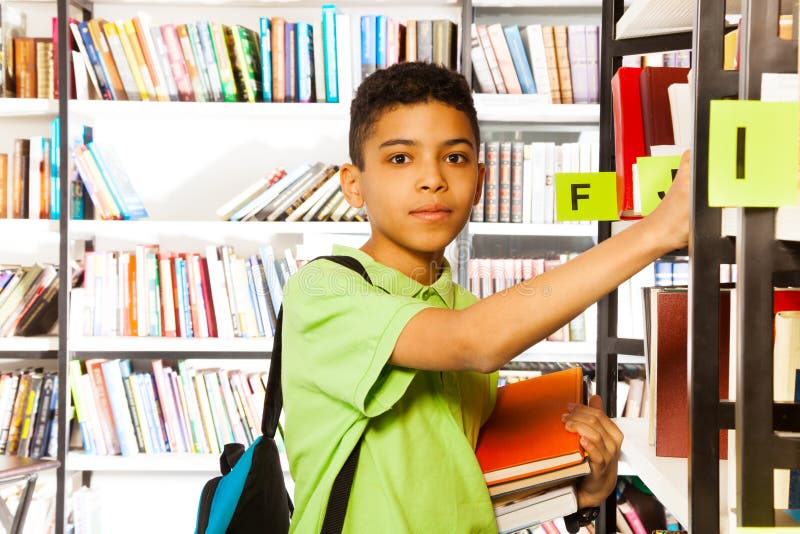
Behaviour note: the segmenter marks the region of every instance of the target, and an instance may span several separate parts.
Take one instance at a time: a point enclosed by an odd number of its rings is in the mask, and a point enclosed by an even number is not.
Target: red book
[[[581,403],[583,399],[583,378],[581,368],[577,367],[506,385],[498,389],[496,403],[491,415],[480,431],[476,449],[476,456],[489,486],[553,471],[584,462],[585,453],[579,442],[578,434],[566,431],[561,415],[568,412],[568,403]]]
[[[644,143],[648,155],[650,155],[650,147],[656,145],[674,145],[674,140],[670,105],[668,94],[668,86],[677,83],[686,83],[690,68],[666,67],[644,67],[639,80],[640,88]]]
[[[633,176],[632,165],[636,163],[636,158],[646,155],[644,143],[643,125],[639,79],[643,69],[638,67],[620,67],[612,78],[611,82],[615,140],[615,155],[616,167],[618,208],[621,218],[635,218],[632,213],[633,207]]]
[[[209,337],[218,337],[218,332],[215,317],[215,312],[213,305],[210,287],[210,281],[206,258],[201,257],[199,261],[199,265],[201,276],[201,281],[204,304],[208,327],[208,333]]]
[[[688,294],[687,290],[666,290],[657,292],[656,341],[655,359],[656,395],[656,456],[687,458],[689,441],[687,368]],[[719,399],[728,399],[730,306],[730,291],[722,291],[720,295],[719,314]],[[727,431],[720,431],[720,459],[727,459]]]

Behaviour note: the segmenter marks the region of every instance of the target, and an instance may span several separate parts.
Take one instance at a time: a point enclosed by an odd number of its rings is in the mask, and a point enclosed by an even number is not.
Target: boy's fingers
[[[587,423],[578,421],[570,420],[566,426],[567,430],[577,432],[581,437],[581,443],[585,450],[589,453],[591,458],[592,454],[601,454],[604,461],[615,458],[617,454],[617,450],[616,443],[601,429]]]
[[[579,421],[596,428],[600,429],[610,437],[619,448],[621,446],[624,436],[617,426],[607,417],[603,411],[599,409],[580,405],[573,408],[571,412],[565,419],[568,420]]]

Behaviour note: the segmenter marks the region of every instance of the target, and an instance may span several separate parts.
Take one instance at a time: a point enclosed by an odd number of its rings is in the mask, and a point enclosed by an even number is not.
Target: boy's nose
[[[447,184],[442,175],[437,168],[433,167],[426,170],[419,182],[418,187],[424,191],[429,191],[436,192],[446,190]]]

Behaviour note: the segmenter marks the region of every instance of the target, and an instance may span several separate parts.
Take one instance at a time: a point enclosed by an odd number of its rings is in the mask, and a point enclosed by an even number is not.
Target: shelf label
[[[612,172],[596,172],[592,173],[560,173],[555,175],[556,221],[573,221],[596,220],[609,221],[618,219],[616,184],[616,174]]]
[[[798,192],[798,102],[772,102],[720,100],[711,102],[708,162],[709,205],[713,207],[776,207],[796,204]]]
[[[656,157],[637,157],[637,166],[642,215],[647,215],[655,209],[666,194],[675,178],[681,161],[681,156],[660,156]]]

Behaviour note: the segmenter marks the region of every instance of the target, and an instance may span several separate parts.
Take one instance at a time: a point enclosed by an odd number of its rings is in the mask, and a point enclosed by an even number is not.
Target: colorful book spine
[[[362,15],[361,19],[361,77],[364,79],[376,70],[377,66],[376,35],[375,36],[376,26],[376,17],[373,15]]]
[[[506,25],[503,29],[516,73],[520,83],[523,94],[533,94],[537,93],[534,79],[518,26],[514,25]]]
[[[297,22],[296,28],[297,96],[298,102],[305,103],[311,102],[314,96],[314,69],[313,46],[313,28],[311,24],[304,22]]]
[[[259,22],[260,33],[259,31],[261,54],[262,95],[263,102],[272,102],[272,60],[271,37],[271,30],[270,19],[267,17],[260,17]]]
[[[377,15],[375,18],[375,29],[374,33],[375,37],[375,63],[376,69],[385,69],[387,66],[387,17],[383,15]]]
[[[325,79],[326,101],[329,103],[338,103],[340,100],[338,78],[339,71],[337,48],[338,35],[337,34],[337,22],[336,7],[333,5],[324,5],[322,9],[322,18],[323,56]]]
[[[499,161],[499,178],[498,201],[499,201],[498,222],[505,223],[511,222],[511,206],[512,202],[511,195],[511,142],[500,142]]]

